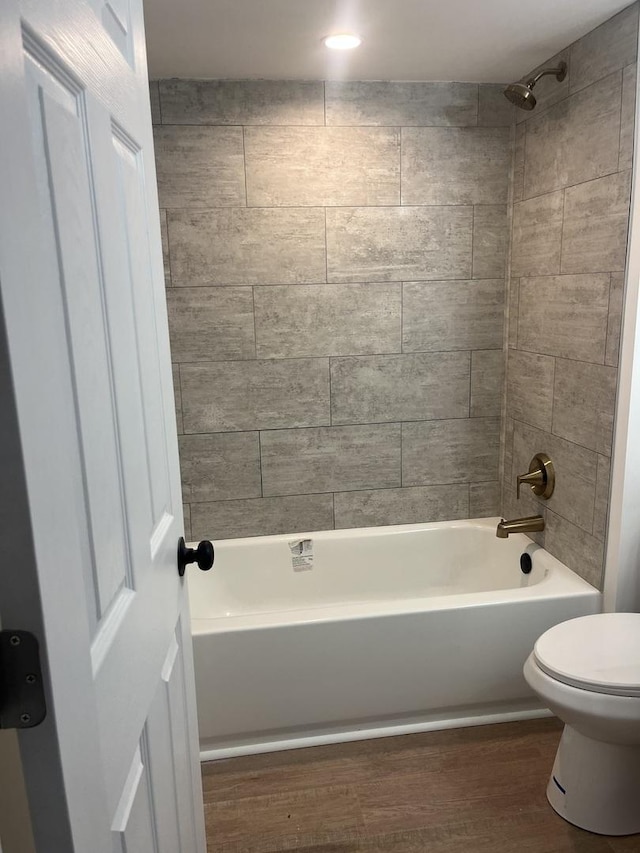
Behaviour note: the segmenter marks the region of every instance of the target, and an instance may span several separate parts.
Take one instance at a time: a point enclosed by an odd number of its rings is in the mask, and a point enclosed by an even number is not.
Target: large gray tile
[[[465,519],[469,517],[469,488],[466,484],[344,492],[335,494],[335,528],[353,528],[400,524],[410,524]]]
[[[435,351],[485,349],[502,349],[503,335],[505,284],[503,279],[487,280],[416,282],[403,285],[403,351]]]
[[[204,538],[221,539],[303,532],[333,529],[333,496],[329,494],[287,496],[193,504],[192,512],[192,539],[197,540]]]
[[[330,208],[326,211],[327,227],[328,278],[331,282],[368,281],[395,281],[468,278],[471,273],[473,208],[461,206],[446,207]]]
[[[151,109],[152,125],[160,125],[162,120],[160,106],[159,85],[159,81],[149,81],[149,87],[150,103]]]
[[[554,358],[516,350],[510,350],[508,355],[507,372],[507,411],[511,417],[542,429],[550,430],[552,421],[553,401]]]
[[[213,285],[314,283],[326,281],[325,226],[323,209],[219,209],[206,211],[169,211],[168,218],[173,285],[190,286]]]
[[[518,326],[518,345],[520,349],[584,361],[603,362],[605,353],[609,296],[609,274],[528,277],[520,279]]]
[[[610,495],[611,461],[609,457],[598,455],[594,519],[593,535],[601,541],[605,541],[607,533],[608,518]]]
[[[621,72],[598,82],[527,121],[526,140],[525,197],[535,196],[602,176],[617,170],[620,126]]]
[[[332,424],[365,423],[469,417],[469,391],[470,359],[468,351],[452,353],[385,355],[331,359]]]
[[[267,431],[261,433],[263,492],[265,496],[341,491],[360,489],[395,487],[401,485],[401,436],[399,423],[374,425]]]
[[[630,199],[631,172],[623,172],[598,179],[566,190],[561,269],[563,273],[598,272],[623,270],[625,266]]]
[[[324,125],[324,85],[321,81],[233,80],[205,81],[171,79],[160,81],[160,97],[164,124],[223,125]]]
[[[606,455],[611,455],[617,372],[614,367],[557,359],[554,386],[553,432],[571,441]]]
[[[170,258],[168,232],[167,221],[167,214],[166,210],[160,210],[160,221],[161,239],[163,259],[163,263],[165,282],[166,287],[171,287],[171,279]]]
[[[508,236],[507,208],[502,205],[476,205],[474,209],[473,250],[473,278],[502,278],[505,273],[505,266]]]
[[[256,128],[245,129],[247,184],[247,202],[249,206],[373,206],[396,205],[400,203],[400,131],[394,128],[324,128]]]
[[[473,483],[469,485],[469,499],[470,503],[469,518],[484,518],[498,516],[500,512],[501,490],[499,481],[481,483]]]
[[[257,361],[186,364],[181,365],[182,396],[184,427],[186,433],[197,433],[309,426],[329,423],[329,372],[327,359],[289,359],[278,361]]]
[[[519,301],[519,295],[520,279],[513,277],[508,282],[508,327],[507,342],[509,348],[517,348],[518,344]]]
[[[422,485],[494,481],[498,476],[500,433],[500,418],[475,418],[471,419],[431,421],[402,424],[402,451],[403,485]]]
[[[514,204],[513,214],[511,258],[511,274],[516,277],[531,275],[551,275],[560,272],[563,213],[563,192],[559,191]]]
[[[535,497],[528,486],[521,487],[521,495],[526,494],[541,505],[547,506],[554,512],[589,533],[593,530],[597,472],[597,455],[594,451],[586,449],[563,439],[516,421],[514,430],[513,463],[512,476],[515,482],[516,475],[526,473],[532,458],[537,452],[545,452],[551,457],[556,473],[556,485],[553,495],[547,500]]]
[[[354,284],[299,285],[255,287],[255,305],[257,348],[258,357],[266,358],[399,352],[401,348],[401,285],[397,283],[358,283]]]
[[[536,106],[536,112],[539,113],[554,104],[566,98],[569,93],[569,72],[562,82],[558,82],[554,75],[543,76],[535,85]],[[540,70],[557,67],[562,60],[569,65],[570,55],[570,49],[567,47],[522,77],[520,81],[525,82],[536,75]],[[532,117],[531,113],[524,110],[516,109],[516,122],[520,123],[526,121]]]
[[[638,4],[634,3],[630,6],[581,38],[572,45],[570,61],[570,87],[572,92],[581,89],[635,61],[637,53],[638,31]]]
[[[168,208],[208,208],[245,206],[246,200],[242,128],[220,127],[171,126],[165,125],[154,128],[156,168],[160,206]]]
[[[179,443],[183,498],[190,503],[256,497],[261,497],[261,483],[259,433],[255,432],[239,433],[221,433],[206,435],[186,435],[181,437]]]
[[[604,547],[602,542],[575,525],[574,525],[547,509],[546,516],[545,549],[592,585],[600,589],[603,580]]]
[[[504,389],[504,377],[505,355],[503,350],[491,350],[472,352],[471,373],[471,402],[470,411],[471,417],[499,416],[501,412]]]
[[[619,171],[631,169],[633,164],[636,94],[637,64],[633,63],[625,68],[623,72],[622,97],[619,156],[618,167]]]
[[[476,126],[478,109],[478,84],[462,83],[385,82],[326,82],[326,125],[387,126]]]
[[[210,288],[197,287],[193,288],[171,288],[167,293],[167,301],[172,358],[173,362],[186,362],[251,359],[255,357],[254,322],[252,289],[247,287]]]
[[[479,84],[478,126],[489,126],[493,127],[508,126],[515,124],[517,114],[517,110],[507,99],[504,95],[505,84]]]
[[[516,126],[515,134],[513,172],[513,202],[521,201],[524,197],[525,148],[526,134],[526,130],[527,124],[524,122]]]
[[[175,410],[177,430],[178,434],[183,433],[182,412],[181,384],[180,379],[180,372],[179,365],[173,363],[172,368],[172,375],[174,395]]]
[[[402,204],[411,205],[507,204],[511,144],[509,128],[402,128]]]
[[[606,345],[605,364],[614,366],[618,366],[624,303],[625,272],[611,273],[611,281]]]

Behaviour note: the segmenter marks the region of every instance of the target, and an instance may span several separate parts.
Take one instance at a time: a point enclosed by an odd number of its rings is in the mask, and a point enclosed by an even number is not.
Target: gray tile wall
[[[513,205],[507,338],[508,346],[505,417],[503,425],[503,471],[502,512],[507,518],[543,512],[547,529],[538,539],[553,554],[595,585],[601,586],[609,495],[610,466],[630,196],[638,27],[638,4],[632,5],[549,61],[564,59],[570,68],[563,84],[544,77],[537,89],[538,105],[533,113],[518,112],[513,177]],[[557,489],[548,503],[528,495],[515,501],[515,475],[527,470],[530,459],[536,451],[547,451],[557,466]]]
[[[431,83],[212,82],[168,80],[151,83],[162,226],[187,531],[194,538],[217,538],[494,515],[499,509],[499,451],[508,201],[514,113],[497,86]]]

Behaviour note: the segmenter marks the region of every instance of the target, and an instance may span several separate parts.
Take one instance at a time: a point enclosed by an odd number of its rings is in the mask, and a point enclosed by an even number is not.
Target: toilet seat
[[[550,677],[568,685],[588,691],[605,694],[640,698],[640,613],[608,613],[581,617],[556,625],[544,633],[536,642],[533,654],[536,664]]]

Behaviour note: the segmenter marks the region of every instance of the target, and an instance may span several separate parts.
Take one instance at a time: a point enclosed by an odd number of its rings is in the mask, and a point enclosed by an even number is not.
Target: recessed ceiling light
[[[327,48],[339,50],[346,50],[356,48],[361,44],[362,40],[357,34],[337,34],[328,36],[324,39],[324,43]]]

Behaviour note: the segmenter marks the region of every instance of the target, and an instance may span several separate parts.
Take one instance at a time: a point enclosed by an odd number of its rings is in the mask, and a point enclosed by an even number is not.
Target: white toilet
[[[569,822],[592,832],[608,835],[640,834],[640,613],[610,613],[576,618],[553,627],[539,638],[524,667],[524,675],[529,685],[564,723],[565,727],[547,788],[547,797],[554,810]]]

